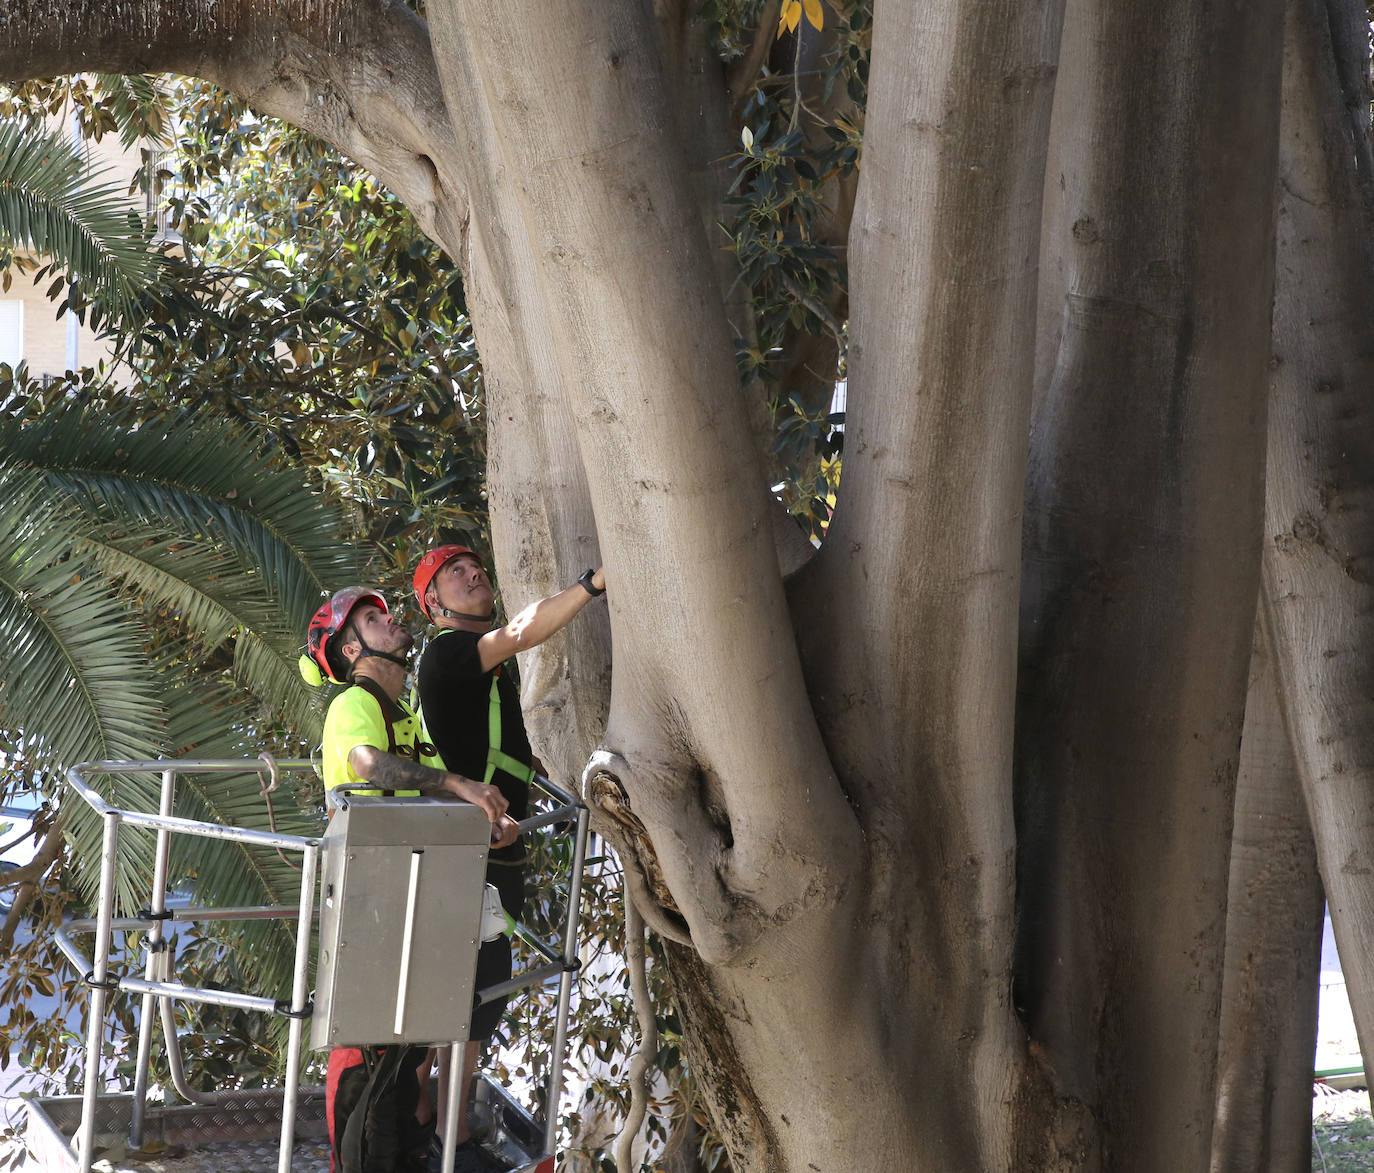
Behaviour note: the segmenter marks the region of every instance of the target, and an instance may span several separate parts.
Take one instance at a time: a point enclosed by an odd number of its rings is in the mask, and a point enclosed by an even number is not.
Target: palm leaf
[[[128,603],[112,595],[99,580],[92,581],[67,553],[76,540],[77,523],[43,492],[41,483],[32,473],[0,466],[0,624],[8,650],[6,676],[0,684],[0,709],[8,726],[39,733],[52,756],[65,761],[142,758],[158,751],[158,739],[148,732],[160,720],[159,687],[145,664],[146,635]]]
[[[126,760],[157,756],[162,746],[155,733],[162,717],[162,694],[157,675],[145,662],[146,633],[133,609],[97,579],[91,580],[64,552],[74,542],[72,521],[29,474],[0,467],[0,630],[10,651],[0,690],[0,725],[24,732],[38,761],[60,765],[95,759]],[[65,828],[74,846],[78,881],[93,891],[99,874],[101,827],[99,819],[80,803]],[[136,850],[123,858],[120,879],[121,906],[129,907],[137,886],[137,876],[148,868],[152,856]],[[156,793],[142,779],[113,780],[110,785],[141,803]]]
[[[0,422],[0,486],[4,497],[2,569],[13,581],[0,609],[0,626],[22,650],[23,673],[0,687],[0,724],[37,735],[52,761],[115,760],[188,752],[201,756],[255,756],[264,721],[317,737],[321,712],[294,670],[304,624],[325,586],[352,580],[359,555],[342,539],[347,517],[292,473],[258,455],[241,431],[181,419],[133,429],[62,408],[39,420]],[[194,858],[208,895],[228,903],[295,902],[287,893],[295,873],[276,856],[225,844],[198,844]],[[256,788],[214,777],[182,784],[178,814],[239,825],[265,825],[266,813]],[[99,855],[100,825],[82,803],[66,805],[79,882],[93,889]],[[145,897],[153,837],[128,832],[129,865],[120,874],[121,906]],[[95,780],[114,802],[156,810],[158,778]],[[252,955],[264,959],[264,978],[275,972],[281,941],[270,926],[243,930]],[[40,645],[40,612],[86,638],[73,652]],[[235,693],[223,672],[222,648],[232,638],[234,674],[253,694]]]
[[[300,891],[300,855],[220,841],[178,837],[172,855],[174,874],[194,876],[197,903],[221,906],[268,904],[296,908]],[[318,836],[324,828],[318,780],[285,775],[273,797],[274,817],[270,819],[258,774],[187,775],[177,780],[177,814],[204,821],[310,837]],[[195,755],[252,759],[261,749],[261,740],[251,736],[251,708],[243,696],[225,688],[187,681],[172,700],[169,725],[179,737],[195,737]],[[229,945],[258,992],[285,998],[290,994],[294,953],[295,917],[280,920],[228,922],[215,926],[214,934]],[[212,713],[213,728],[205,718]]]
[[[146,523],[154,519],[189,541],[218,544],[234,552],[245,569],[260,575],[269,598],[293,630],[303,625],[322,595],[357,577],[361,560],[358,549],[342,537],[350,528],[344,508],[308,488],[299,472],[258,453],[243,431],[219,422],[207,423],[181,418],[133,428],[95,418],[87,412],[70,412],[45,421],[43,428],[0,422],[0,450],[40,468],[52,489],[67,493],[91,510],[128,523]]]
[[[136,293],[147,284],[157,257],[148,248],[136,216],[118,186],[98,183],[104,172],[88,172],[78,150],[64,136],[18,122],[0,122],[0,238],[11,248],[26,249],[49,258],[75,282],[107,298],[119,318],[132,321],[136,314]]]
[[[131,533],[122,526],[109,525],[87,531],[75,551],[105,576],[135,590],[151,606],[172,614],[188,631],[200,658],[234,636],[235,676],[263,703],[268,719],[288,725],[313,738],[319,733],[318,707],[295,667],[301,636],[285,624],[280,609],[265,588],[265,576],[244,568],[240,559],[221,547],[186,542],[182,536],[155,536],[147,529]]]

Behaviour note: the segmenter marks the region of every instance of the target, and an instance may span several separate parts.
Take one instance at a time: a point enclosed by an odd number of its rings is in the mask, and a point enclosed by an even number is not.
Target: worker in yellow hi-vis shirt
[[[344,788],[364,795],[407,796],[448,793],[479,806],[492,822],[492,846],[507,846],[518,837],[518,824],[506,813],[508,802],[497,787],[447,771],[427,738],[421,721],[401,700],[412,636],[393,619],[380,593],[355,586],[335,593],[310,619],[306,655],[301,657],[301,674],[316,687],[326,679],[351,686],[334,699],[327,714],[323,742],[323,774],[328,791]],[[331,1052],[327,1077],[326,1107],[332,1148],[331,1167],[339,1173],[417,1173],[424,1169],[433,1124],[426,1087],[429,1060],[424,1048],[380,1047],[335,1049]]]

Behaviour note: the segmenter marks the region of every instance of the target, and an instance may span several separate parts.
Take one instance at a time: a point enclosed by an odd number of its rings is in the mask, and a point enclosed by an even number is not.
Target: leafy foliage
[[[81,126],[95,138],[133,117],[143,126],[171,124],[171,106],[154,101],[175,94],[181,137],[177,156],[147,150],[143,181],[172,193],[165,225],[180,245],[141,296],[145,327],[116,340],[138,383],[131,389],[86,372],[42,389],[15,371],[3,443],[32,490],[12,503],[42,527],[60,503],[66,528],[26,566],[45,581],[25,589],[36,598],[68,573],[105,648],[116,630],[97,604],[122,620],[123,646],[98,661],[113,677],[84,723],[62,719],[60,745],[36,705],[0,715],[15,766],[9,785],[51,794],[64,764],[93,757],[144,758],[191,751],[200,757],[251,757],[265,746],[295,755],[317,738],[323,707],[302,688],[294,663],[304,623],[323,591],[364,577],[361,552],[369,539],[387,544],[399,586],[419,545],[455,533],[476,545],[485,526],[478,489],[482,467],[480,379],[456,271],[389,194],[320,144],[277,122],[256,120],[238,103],[200,82],[159,89],[143,79],[107,79],[99,90],[79,80],[30,84],[14,100],[27,114],[76,107]],[[194,878],[197,900],[221,904],[294,903],[296,877],[277,856],[224,843],[181,844],[173,874]],[[187,1030],[251,1081],[281,1070],[274,1025],[237,1011],[185,1010]],[[286,992],[286,936],[258,922],[235,934],[217,928],[198,946],[205,966],[240,964],[261,988]],[[266,812],[257,781],[211,775],[179,784],[178,814],[243,826],[263,826]],[[49,873],[38,911],[49,921],[93,882],[99,830],[78,809],[71,827],[77,850]],[[305,784],[278,799],[278,828],[315,834],[320,816],[317,790]],[[151,842],[131,831],[120,904],[136,908],[146,890]],[[67,1049],[59,1027],[12,1019],[10,1026],[43,1061]],[[155,779],[112,778],[119,802],[155,810]],[[77,622],[67,641],[85,653]],[[14,958],[10,972],[42,973]],[[127,724],[141,739],[115,741]],[[63,688],[54,668],[48,700]],[[53,510],[26,509],[42,497]],[[25,958],[45,948],[37,937]]]
[[[84,320],[88,295],[97,299],[89,308],[91,326],[98,329],[103,320],[131,321],[136,311],[136,293],[148,281],[155,256],[149,250],[138,218],[119,188],[94,182],[100,177],[89,174],[80,153],[67,138],[35,125],[0,121],[0,267],[4,267],[3,288],[10,288],[12,266],[34,263],[16,254],[25,252],[49,259],[37,268],[37,279],[56,273],[48,297],[63,296],[62,309],[70,308]]]
[[[744,384],[766,386],[777,432],[778,494],[810,537],[820,538],[828,522],[838,475],[843,432],[841,415],[825,430],[814,427],[816,419],[830,416],[830,387],[845,374],[848,277],[842,242],[831,233],[835,205],[851,200],[860,162],[871,30],[870,0],[830,5],[837,18],[825,21],[821,4],[789,0],[781,6],[779,28],[757,24],[764,16],[760,6],[720,2],[704,7],[723,60],[745,57],[762,36],[775,38],[757,76],[747,80],[747,95],[739,109],[740,150],[728,159],[736,173],[724,203],[727,217],[721,226],[751,299],[751,333],[736,338],[737,361]],[[827,339],[834,379],[815,369],[804,379],[794,358],[802,338]]]
[[[34,126],[48,119],[71,120],[81,140],[101,141],[106,133],[116,133],[125,148],[154,146],[167,143],[173,110],[170,94],[152,76],[97,73],[48,79],[32,79],[6,89],[0,96],[0,117],[21,119]]]
[[[181,257],[170,259],[166,279],[147,296],[148,324],[119,347],[149,404],[185,406],[251,422],[273,438],[286,458],[318,473],[360,507],[366,538],[377,544],[388,564],[383,577],[400,585],[421,549],[442,536],[484,546],[484,404],[479,366],[458,271],[447,256],[421,233],[407,210],[367,174],[312,137],[274,119],[262,118],[208,83],[184,81],[175,89],[182,131],[175,150],[149,179],[163,191]]]

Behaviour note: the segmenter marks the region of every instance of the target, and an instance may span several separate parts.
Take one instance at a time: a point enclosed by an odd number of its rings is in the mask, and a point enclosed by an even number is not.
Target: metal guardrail
[[[307,976],[321,840],[197,821],[172,816],[175,783],[179,775],[314,771],[313,762],[297,759],[274,761],[265,755],[260,759],[196,759],[90,762],[69,769],[68,785],[103,819],[100,893],[96,919],[73,921],[56,931],[56,943],[92,990],[81,1124],[73,1143],[79,1173],[90,1173],[97,1117],[101,1043],[107,995],[119,989],[142,994],[130,1133],[134,1148],[142,1144],[155,1002],[160,1010],[173,1083],[179,1094],[194,1104],[214,1101],[189,1088],[178,1049],[172,1002],[184,1000],[287,1015],[290,1020],[278,1171],[289,1173],[297,1107],[302,1030],[311,1012]],[[297,927],[291,998],[284,1001],[261,995],[189,986],[171,980],[169,953],[163,945],[165,920],[285,919],[295,915]],[[302,853],[298,906],[167,909],[166,898],[171,834],[182,834]],[[477,992],[481,1003],[558,977],[560,982],[546,1100],[545,1149],[556,1152],[558,1113],[566,1054],[572,976],[578,968],[580,904],[589,828],[588,812],[578,799],[539,775],[533,782],[553,800],[555,808],[520,822],[521,832],[548,827],[576,827],[562,948],[543,941],[521,924],[516,933],[549,962]],[[127,825],[156,831],[154,875],[146,918],[113,918],[115,875],[120,830]],[[161,783],[158,814],[116,808],[107,802],[86,780],[94,774],[158,773]],[[147,933],[148,955],[143,978],[109,976],[112,933],[133,930]],[[454,1045],[444,1141],[447,1168],[456,1145],[457,1099],[461,1046]],[[87,957],[72,937],[95,931],[94,958]]]
[[[131,1133],[136,1148],[142,1141],[154,1017],[154,999],[159,1000],[170,1055],[176,1053],[175,1069],[180,1067],[171,1003],[174,998],[269,1012],[283,1010],[277,999],[188,986],[168,980],[166,951],[162,948],[171,834],[176,833],[300,852],[302,856],[292,994],[284,1010],[290,1017],[278,1173],[289,1173],[297,1098],[303,1025],[308,1013],[307,973],[320,839],[243,829],[172,816],[176,777],[182,774],[259,773],[268,769],[314,770],[306,760],[266,761],[187,759],[172,761],[106,762],[85,763],[68,770],[67,783],[103,820],[100,893],[95,922],[94,960],[88,959],[77,946],[71,934],[92,929],[91,921],[74,922],[58,930],[55,942],[80,973],[84,971],[91,993],[82,1120],[74,1145],[79,1173],[89,1173],[93,1156],[101,1048],[107,994],[119,988],[142,994]],[[115,873],[120,829],[126,824],[156,830],[155,864],[147,919],[114,920]],[[162,776],[158,814],[119,809],[111,805],[86,781],[88,775],[150,773]],[[109,978],[112,933],[117,929],[146,930],[149,946],[144,978]],[[285,918],[291,913],[286,909],[262,910],[268,915]],[[177,1089],[186,1096],[184,1072]]]

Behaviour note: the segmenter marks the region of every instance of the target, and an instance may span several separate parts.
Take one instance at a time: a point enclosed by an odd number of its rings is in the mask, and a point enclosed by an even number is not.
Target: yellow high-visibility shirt
[[[379,699],[366,689],[355,685],[347,689],[331,702],[325,721],[322,750],[324,782],[329,791],[344,785],[361,794],[379,795],[384,792],[380,788],[367,789],[368,783],[353,770],[349,758],[352,749],[360,745],[368,745],[384,751],[388,750],[389,738]],[[395,703],[401,715],[392,721],[397,748],[408,747],[414,751],[417,742],[431,749],[422,720],[401,701]],[[437,753],[413,753],[408,758],[441,770],[445,768]],[[420,794],[417,789],[393,791],[396,796],[414,796]]]

